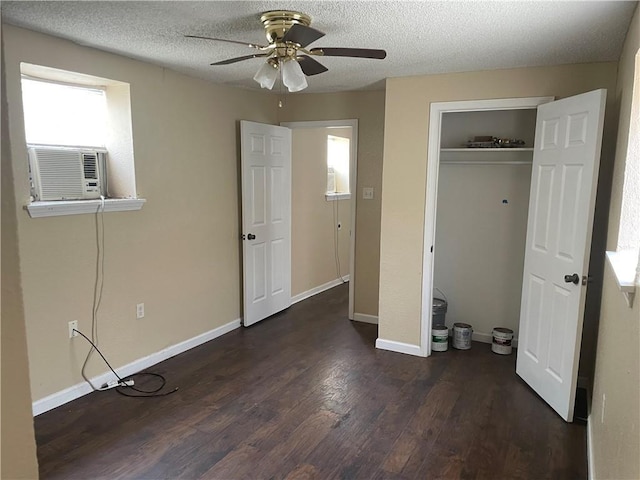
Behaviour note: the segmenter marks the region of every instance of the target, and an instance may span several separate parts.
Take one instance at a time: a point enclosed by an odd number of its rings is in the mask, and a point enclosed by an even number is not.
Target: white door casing
[[[523,98],[459,101],[449,102],[433,102],[430,107],[430,114],[428,152],[427,179],[425,202],[424,243],[423,247],[421,321],[420,356],[431,356],[431,341],[434,259],[434,253],[436,229],[437,195],[440,157],[442,117],[445,113],[501,110],[528,109],[536,108],[540,105],[553,101],[555,97],[525,97]]]
[[[602,136],[606,90],[597,90],[539,106],[537,116],[522,293],[519,342],[516,371],[562,418],[569,422],[573,421],[573,414],[586,291],[588,268]],[[575,275],[578,280],[577,284],[565,281],[565,275]]]
[[[243,253],[243,326],[249,326],[290,306],[291,302],[291,132],[288,128],[245,121],[241,121],[241,154]]]
[[[351,194],[351,223],[349,257],[349,297],[348,318],[353,321],[355,317],[355,257],[356,233],[355,226],[357,200],[357,156],[358,134],[358,119],[347,119],[343,120],[313,121],[285,122],[280,124],[293,130],[297,129],[312,128],[351,127],[350,157],[349,186]]]

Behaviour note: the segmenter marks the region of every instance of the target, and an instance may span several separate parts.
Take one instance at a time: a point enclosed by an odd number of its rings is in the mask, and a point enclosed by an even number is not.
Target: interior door
[[[243,303],[244,307],[243,324],[249,326],[290,306],[291,300],[291,130],[285,127],[269,125],[241,120],[241,150],[243,253]]]
[[[519,343],[516,372],[567,422],[573,421],[573,413],[584,309],[593,218],[602,136],[606,89],[591,92],[538,106],[531,185],[521,307]]]

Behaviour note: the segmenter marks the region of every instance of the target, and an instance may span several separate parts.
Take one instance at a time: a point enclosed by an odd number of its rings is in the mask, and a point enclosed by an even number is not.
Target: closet
[[[600,89],[557,100],[545,97],[431,103],[427,170],[423,268],[422,353],[430,355],[432,292],[443,291],[448,299],[447,327],[458,321],[472,325],[475,340],[490,343],[494,326],[513,329],[520,342],[517,354],[516,373],[566,421],[572,421],[589,266],[591,237],[607,90]],[[493,137],[510,141],[494,145]]]
[[[445,294],[448,304],[446,324],[450,329],[456,321],[473,325],[473,340],[491,343],[493,327],[504,327],[512,329],[517,339],[520,310],[535,125],[537,108],[518,108],[516,109],[444,112],[441,119],[436,212],[433,286]],[[499,139],[520,140],[513,146],[492,146],[492,138]],[[442,297],[436,289],[433,296]]]

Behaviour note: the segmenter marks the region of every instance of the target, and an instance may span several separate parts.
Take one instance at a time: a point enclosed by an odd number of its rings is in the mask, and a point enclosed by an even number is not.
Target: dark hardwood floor
[[[426,359],[374,349],[377,326],[347,321],[348,286],[343,285],[292,306],[288,310],[247,329],[239,329],[149,369],[167,376],[168,387],[180,389],[167,397],[144,399],[126,398],[112,390],[91,394],[35,418],[40,474],[43,479],[139,478],[144,479],[313,479],[433,479],[468,478],[505,479],[586,479],[586,426],[565,423],[515,375],[515,357],[491,354],[490,345],[474,343],[471,350],[441,352]]]

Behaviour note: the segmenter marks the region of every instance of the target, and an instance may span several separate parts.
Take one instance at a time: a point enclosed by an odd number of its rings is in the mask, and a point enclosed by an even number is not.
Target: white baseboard
[[[473,332],[472,335],[472,340],[475,341],[483,343],[492,344],[493,340],[493,334],[491,333]],[[518,344],[518,340],[514,338],[512,341],[512,346],[517,349]]]
[[[592,427],[591,415],[588,416],[587,423],[587,453],[588,469],[587,476],[588,480],[593,480],[595,477],[595,471],[593,450]]]
[[[150,367],[160,362],[212,340],[240,327],[242,321],[238,319],[214,329],[145,357],[141,358],[121,367],[116,370],[121,377],[125,377]],[[36,416],[94,391],[90,384],[85,381],[33,402],[32,407],[33,415]],[[112,371],[108,371],[90,379],[93,385],[101,385],[114,379]]]
[[[304,292],[300,293],[296,295],[291,298],[291,303],[292,305],[306,299],[342,284],[350,280],[350,275],[346,275],[341,278],[338,278],[319,286],[313,288]]]
[[[472,334],[472,340],[478,342],[491,344],[493,340],[493,336],[490,334],[488,334],[480,332],[475,332],[475,330]]]
[[[373,324],[378,324],[378,316],[371,315],[367,314],[358,313],[354,313],[353,316],[353,320],[355,321]]]
[[[423,356],[421,352],[420,346],[416,345],[399,342],[377,338],[375,346],[379,349],[386,350],[394,352],[407,354],[415,356]]]
[[[588,469],[587,476],[588,480],[592,480],[595,479],[595,463],[593,451],[593,442],[592,421],[591,408],[592,396],[591,383],[588,377],[578,377],[578,386],[582,388],[586,388],[587,392],[587,457]]]

